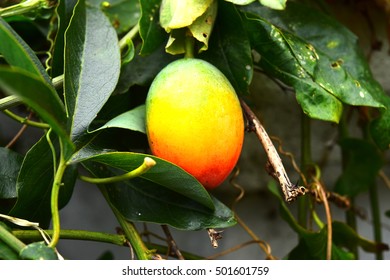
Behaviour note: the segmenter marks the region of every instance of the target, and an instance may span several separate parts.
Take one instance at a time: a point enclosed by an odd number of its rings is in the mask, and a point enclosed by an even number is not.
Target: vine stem
[[[3,110],[3,113],[7,115],[9,117],[19,122],[28,126],[32,126],[38,128],[45,129],[49,129],[50,127],[48,124],[39,122],[31,121],[29,118],[25,117],[21,117],[16,114],[15,114],[9,110],[5,109],[7,110]]]
[[[45,8],[49,8],[50,1],[44,0],[28,0],[8,7],[2,8],[0,8],[0,16],[5,17],[6,17],[25,14],[25,13],[33,11],[35,9]]]
[[[139,260],[150,260],[155,256],[154,251],[149,250],[144,243],[133,224],[125,219],[125,217],[116,208],[110,201],[106,188],[101,185],[99,188],[112,210],[119,223],[124,234],[129,241],[135,252]]]
[[[111,234],[100,232],[95,232],[83,230],[61,230],[60,235],[60,239],[67,239],[84,240],[101,242],[114,244],[117,245],[122,246],[126,245],[126,239],[124,235]],[[38,241],[42,239],[42,236],[40,232],[35,230],[15,230],[11,233],[16,237],[23,240],[31,240]],[[45,232],[49,235],[53,235],[53,230],[46,230]]]
[[[59,193],[62,183],[62,179],[67,166],[64,158],[62,145],[60,140],[61,148],[61,152],[59,164],[55,174],[54,181],[52,186],[51,201],[52,222],[53,224],[53,233],[49,247],[55,248],[59,240],[60,234],[60,218],[59,214],[58,201]]]

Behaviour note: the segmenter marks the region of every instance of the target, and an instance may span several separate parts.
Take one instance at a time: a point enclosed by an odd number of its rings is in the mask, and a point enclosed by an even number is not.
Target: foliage
[[[243,100],[251,97],[250,87],[255,74],[259,72],[293,90],[306,120],[315,119],[333,123],[340,128],[339,145],[343,154],[343,172],[326,197],[320,195],[325,188],[321,183],[319,168],[306,154],[302,158],[302,181],[308,193],[296,202],[301,206],[297,219],[290,211],[275,185],[270,186],[270,192],[275,195],[280,206],[280,214],[297,234],[299,242],[286,257],[292,259],[355,259],[358,246],[380,258],[385,247],[379,236],[373,241],[362,238],[350,222],[321,221],[313,210],[318,201],[310,199],[312,194],[326,205],[331,196],[340,202],[352,201],[348,208],[349,217],[356,218],[353,208],[353,199],[360,193],[370,193],[374,218],[374,231],[380,232],[379,208],[375,198],[376,179],[387,162],[383,159],[390,145],[390,98],[373,76],[366,57],[358,45],[358,37],[313,1],[263,0],[259,1],[189,0],[88,0],[56,1],[35,0],[0,9],[0,107],[2,112],[15,120],[42,130],[41,138],[23,155],[9,145],[0,149],[0,212],[4,223],[0,223],[0,259],[57,259],[56,244],[64,232],[60,228],[59,209],[65,207],[71,199],[75,182],[81,180],[96,184],[116,217],[125,237],[133,247],[139,259],[153,258],[153,244],[148,249],[133,224],[141,222],[162,224],[189,231],[231,227],[237,224],[236,213],[211,193],[207,192],[195,178],[178,166],[149,154],[145,133],[145,100],[148,87],[159,71],[170,62],[185,55],[193,55],[210,62],[223,72]],[[361,120],[362,139],[347,134],[346,114],[356,113]],[[51,239],[43,241],[39,234],[32,243],[33,231],[23,228],[32,226],[27,220],[38,224],[47,231],[52,221]],[[26,118],[20,117],[11,111],[16,106],[32,113]],[[310,228],[304,217],[309,214],[315,218],[317,229]],[[122,235],[113,238],[107,235],[107,240],[118,242]],[[75,230],[73,238],[84,239]],[[34,33],[33,40],[28,33],[31,29]]]

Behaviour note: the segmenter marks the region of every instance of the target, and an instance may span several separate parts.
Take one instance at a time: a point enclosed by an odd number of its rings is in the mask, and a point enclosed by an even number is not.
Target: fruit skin
[[[244,124],[242,110],[237,95],[227,78],[213,65],[203,60],[191,58],[184,58],[175,61],[166,66],[155,78],[150,88],[146,101],[146,130],[150,147],[153,154],[171,162],[181,167],[196,178],[205,188],[210,189],[217,187],[226,179],[236,164],[241,152],[244,136]]]

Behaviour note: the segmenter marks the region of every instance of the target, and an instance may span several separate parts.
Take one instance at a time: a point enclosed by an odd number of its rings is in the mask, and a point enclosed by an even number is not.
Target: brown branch
[[[262,241],[256,240],[252,240],[239,244],[233,247],[221,252],[211,256],[207,257],[206,259],[212,260],[217,258],[231,253],[243,248],[244,247],[249,245],[254,244],[262,243]],[[275,260],[275,258],[272,259]]]
[[[327,260],[331,260],[332,254],[332,218],[330,208],[327,197],[327,194],[323,186],[320,182],[316,182],[319,194],[324,205],[326,215],[327,223],[327,243],[326,258]]]
[[[163,225],[161,226],[167,238],[168,246],[169,250],[171,250],[172,249],[174,254],[176,255],[179,260],[184,260],[184,258],[179,249],[176,243],[171,234],[167,225]],[[167,255],[170,255],[170,253],[169,251]]]
[[[249,125],[250,130],[255,132],[263,147],[267,155],[268,159],[267,170],[271,176],[275,178],[279,183],[283,193],[286,201],[290,202],[296,199],[297,197],[306,193],[305,187],[292,184],[286,172],[281,159],[276,149],[262,124],[247,104],[242,100],[240,100],[241,104]]]

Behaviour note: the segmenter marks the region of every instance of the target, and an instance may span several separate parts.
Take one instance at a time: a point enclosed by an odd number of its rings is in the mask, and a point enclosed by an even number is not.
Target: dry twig
[[[163,225],[161,226],[167,239],[168,245],[168,252],[167,254],[169,257],[170,253],[169,251],[172,250],[179,260],[184,260],[184,258],[177,245],[171,234],[169,229],[167,225]]]
[[[250,131],[254,131],[259,139],[267,155],[268,159],[267,170],[271,176],[275,178],[279,183],[283,193],[286,201],[290,202],[296,199],[299,195],[304,195],[306,191],[305,187],[292,184],[286,172],[280,157],[276,149],[262,124],[247,104],[242,100],[240,100],[242,108],[249,123],[249,127]]]

